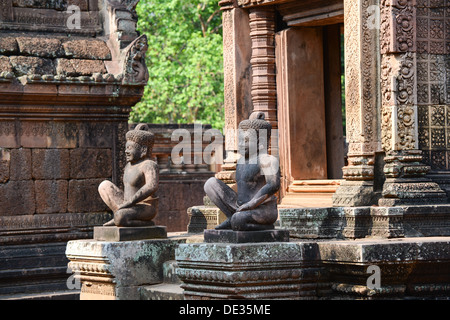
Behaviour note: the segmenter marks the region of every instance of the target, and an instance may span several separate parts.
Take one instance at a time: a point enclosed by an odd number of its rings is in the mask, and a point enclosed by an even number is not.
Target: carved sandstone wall
[[[92,226],[102,224],[110,215],[97,193],[98,184],[106,178],[120,183],[124,164],[124,143],[129,111],[141,98],[148,76],[144,58],[147,47],[145,37],[139,37],[136,28],[137,15],[134,9],[138,1],[114,0],[71,0],[43,1],[7,0],[0,2],[0,218],[0,295],[66,289],[66,260],[64,254],[66,240],[92,237]],[[78,10],[67,10],[74,4]]]

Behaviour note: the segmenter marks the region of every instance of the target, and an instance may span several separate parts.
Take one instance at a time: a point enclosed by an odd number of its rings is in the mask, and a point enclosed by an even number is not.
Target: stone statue
[[[123,184],[124,182],[124,191],[120,190],[116,185],[109,181],[104,181],[100,184],[99,189],[100,196],[107,205],[114,212],[114,218],[103,225],[106,226],[135,227],[150,226],[154,226],[152,219],[156,216],[158,209],[158,198],[152,197],[158,188],[159,180],[158,164],[150,159],[155,136],[148,129],[147,124],[138,124],[135,129],[127,132],[126,137],[126,148],[125,152],[126,156],[127,164],[124,171]]]
[[[210,178],[205,184],[204,190],[213,203],[229,218],[215,228],[219,230],[224,229],[231,229],[235,231],[253,231],[274,229],[274,223],[278,218],[276,193],[280,187],[279,160],[275,157],[267,154],[267,146],[264,142],[263,137],[267,137],[266,143],[270,139],[271,125],[266,120],[263,112],[254,112],[248,120],[242,121],[239,125],[239,149],[241,156],[236,167],[237,192],[215,177]]]

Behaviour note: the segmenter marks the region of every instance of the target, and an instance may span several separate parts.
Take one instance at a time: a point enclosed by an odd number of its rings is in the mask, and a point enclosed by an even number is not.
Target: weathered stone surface
[[[68,0],[13,0],[13,5],[17,7],[28,8],[50,9],[63,10],[67,8],[67,6]]]
[[[176,258],[178,265],[177,274],[183,282],[182,287],[184,289],[185,299],[266,299],[310,297],[316,295],[316,289],[322,286],[319,279],[320,269],[316,264],[318,259],[316,244],[310,243],[278,243],[224,244],[203,243],[197,244],[180,244],[176,251]]]
[[[69,168],[70,164],[69,159],[69,150],[65,149],[32,149],[32,175],[34,179],[44,180],[53,179],[69,179]]]
[[[218,230],[204,230],[204,239],[206,243],[239,243],[262,242],[289,242],[289,231],[285,230],[271,230],[249,231]]]
[[[10,61],[14,69],[14,72],[16,76],[30,75],[34,74],[43,75],[50,75],[55,73],[54,66],[52,60],[41,58],[36,57],[20,56],[11,56]]]
[[[103,61],[97,60],[65,59],[61,58],[56,60],[56,71],[58,75],[71,76],[71,77],[84,76],[89,76],[96,73],[104,74],[108,72],[107,71]]]
[[[138,300],[140,286],[159,283],[163,282],[163,263],[175,259],[175,249],[178,244],[185,242],[185,239],[162,239],[160,240],[150,240],[115,242],[87,240],[70,241],[67,245],[66,254],[70,261],[69,267],[72,271],[80,274],[82,284],[80,300],[97,299]],[[92,279],[92,274],[96,274],[96,280]]]
[[[0,148],[0,183],[5,183],[9,180],[10,174],[10,157],[11,159],[10,151],[6,149]]]
[[[291,237],[300,238],[341,238],[343,229],[345,224],[345,214],[343,208],[279,208],[280,228],[288,230]]]
[[[40,214],[57,213],[65,213],[67,210],[67,204],[68,180],[36,180],[35,183],[36,205],[36,213]]]
[[[78,148],[70,150],[70,177],[75,179],[98,178],[109,178],[112,174],[112,151],[109,149]]]
[[[123,227],[109,226],[107,227],[94,227],[94,240],[101,241],[110,241],[114,242],[125,241],[132,241],[141,240],[156,239],[167,238],[167,232],[164,226],[133,227]]]
[[[31,56],[35,56],[45,58],[54,58],[59,57],[63,53],[61,44],[61,40],[51,38],[33,37],[17,37],[16,39],[18,44],[19,50],[22,55]]]
[[[101,199],[98,193],[98,187],[102,181],[102,179],[84,179],[80,180],[69,180],[68,201],[68,211],[76,213],[79,212],[100,212],[107,211],[108,209]]]
[[[31,215],[35,213],[35,203],[34,182],[30,180],[26,180],[22,181],[10,181],[5,184],[0,184],[0,216],[8,216],[27,215]]]
[[[12,149],[11,152],[10,180],[27,180],[31,179],[31,149],[22,148],[18,149]]]
[[[324,239],[329,238],[344,238],[355,239],[368,237],[379,238],[390,238],[436,236],[450,236],[450,222],[447,215],[450,209],[445,203],[438,205],[417,205],[386,207],[375,206],[371,207],[315,208],[280,208],[280,227],[284,229],[289,230],[291,237]]]
[[[0,54],[10,55],[17,54],[18,52],[18,46],[15,37],[5,36],[1,36],[0,39]]]
[[[0,56],[0,73],[3,72],[13,72],[14,70],[10,62],[10,60],[8,57],[4,56]]]
[[[408,297],[423,298],[428,297],[434,299],[440,296],[448,296],[449,292],[448,284],[450,280],[448,271],[450,258],[449,243],[450,239],[446,237],[428,237],[424,238],[409,238],[390,240],[327,241],[317,243],[321,258],[328,267],[330,272],[331,296],[338,296],[351,299],[360,298],[381,298],[392,297],[401,298]],[[379,267],[380,287],[368,287],[368,279],[371,274],[368,270],[369,266]]]
[[[67,57],[81,59],[104,60],[111,60],[111,53],[108,47],[104,41],[100,40],[71,40],[63,43],[64,52]]]

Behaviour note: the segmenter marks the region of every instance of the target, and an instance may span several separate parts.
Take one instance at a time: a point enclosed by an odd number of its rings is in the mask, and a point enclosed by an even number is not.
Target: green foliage
[[[137,122],[162,123],[188,123],[201,122],[222,130],[224,123],[223,98],[223,55],[221,13],[217,0],[141,0],[137,7],[137,12],[139,16],[138,29],[141,33],[148,35],[149,47],[147,54],[147,64],[150,76],[142,101],[135,106],[130,116],[130,121]]]

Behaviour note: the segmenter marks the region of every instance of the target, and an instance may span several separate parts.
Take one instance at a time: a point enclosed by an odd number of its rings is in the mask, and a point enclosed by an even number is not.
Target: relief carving
[[[416,51],[416,15],[415,0],[382,0],[380,4],[381,23],[380,26],[380,41],[381,53],[414,52]]]
[[[382,55],[380,84],[381,82],[382,108],[382,145],[384,150],[388,151],[393,148],[397,150],[405,150],[417,148],[416,125],[416,106],[415,61],[415,54],[410,52],[400,55]],[[394,112],[396,121],[392,123],[392,113]],[[393,145],[392,138],[396,139]]]
[[[123,84],[140,84],[138,83],[146,84],[148,80],[149,76],[148,71],[145,60],[145,55],[147,51],[148,47],[147,38],[144,34],[131,43],[126,52],[123,74]]]

